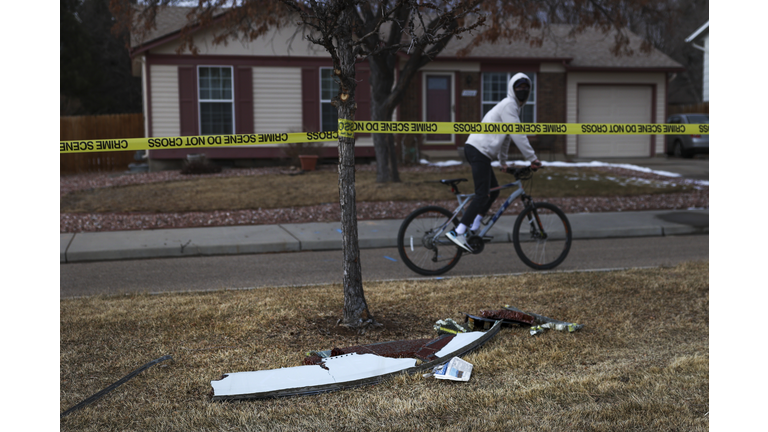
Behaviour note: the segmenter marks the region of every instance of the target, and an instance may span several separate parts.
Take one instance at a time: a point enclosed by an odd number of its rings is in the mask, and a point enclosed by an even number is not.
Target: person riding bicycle
[[[490,192],[491,189],[499,185],[491,167],[492,160],[498,158],[502,171],[506,170],[506,166],[510,137],[521,152],[526,161],[530,161],[532,170],[536,171],[541,165],[526,135],[494,134],[471,134],[466,141],[464,149],[465,156],[471,168],[475,187],[475,196],[465,211],[459,225],[445,235],[457,245],[467,251],[473,252],[467,241],[468,236],[479,229],[483,218],[499,195],[499,191]],[[532,86],[531,80],[524,73],[517,73],[509,80],[507,97],[502,100],[483,117],[482,123],[520,123],[520,109],[528,99]]]

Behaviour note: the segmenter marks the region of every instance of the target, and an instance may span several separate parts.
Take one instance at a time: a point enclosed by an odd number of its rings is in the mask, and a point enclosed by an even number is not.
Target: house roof
[[[690,42],[695,39],[705,31],[709,32],[708,31],[709,21],[706,22],[706,23],[702,25],[702,26],[684,40],[686,43]]]
[[[667,69],[672,70],[683,69],[682,65],[672,59],[657,49],[653,49],[647,54],[640,51],[642,40],[638,35],[628,32],[630,42],[629,47],[635,52],[631,55],[616,56],[610,52],[615,42],[613,32],[604,33],[598,29],[590,28],[574,36],[568,35],[572,27],[567,25],[551,25],[544,37],[541,46],[531,46],[530,42],[522,40],[482,44],[470,51],[466,58],[470,59],[485,58],[518,58],[563,60],[565,67],[571,69],[613,69],[617,68],[646,69]],[[471,37],[466,36],[460,40],[453,39],[437,58],[455,57],[461,49],[469,44]]]
[[[170,6],[158,9],[155,21],[155,28],[148,31],[144,34],[137,32],[132,32],[131,37],[131,50],[134,55],[138,52],[145,51],[156,45],[179,37],[182,28],[187,24],[188,20],[187,15],[196,8],[190,7],[180,7]],[[223,15],[224,11],[215,14],[217,16]]]
[[[634,51],[633,55],[614,56],[610,51],[614,41],[613,32],[605,33],[595,28],[589,28],[574,37],[567,36],[572,26],[562,25],[550,25],[541,47],[533,46],[525,41],[485,43],[471,50],[467,56],[459,57],[458,52],[470,42],[471,36],[466,36],[461,39],[453,38],[437,58],[446,60],[459,58],[468,60],[497,59],[523,59],[534,61],[562,62],[568,69],[576,70],[581,69],[597,70],[604,69],[668,70],[673,71],[684,70],[681,65],[656,49],[647,54],[640,51],[641,38],[629,31],[630,46]],[[194,8],[188,7],[167,7],[158,10],[156,21],[156,29],[151,30],[141,39],[133,36],[131,42],[132,56],[180,37],[180,31],[187,22],[187,14]]]

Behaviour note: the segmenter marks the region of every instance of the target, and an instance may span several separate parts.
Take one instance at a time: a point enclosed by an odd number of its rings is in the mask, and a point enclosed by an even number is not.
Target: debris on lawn
[[[531,336],[543,333],[546,329],[553,329],[559,331],[567,331],[571,333],[584,327],[583,325],[572,323],[559,323],[549,322],[544,324],[531,327],[530,332]]]
[[[329,351],[310,351],[302,366],[247,372],[225,374],[220,380],[211,381],[214,401],[245,399],[257,399],[314,394],[373,384],[403,373],[411,374],[431,369],[449,359],[467,354],[485,343],[501,329],[501,321],[486,331],[477,331],[442,335],[435,339],[423,339],[412,341],[396,341],[342,348],[334,348]]]
[[[467,332],[467,329],[457,323],[453,319],[449,318],[445,320],[439,320],[435,323],[434,328],[438,334],[454,334],[463,333]]]
[[[557,320],[541,315],[529,312],[523,312],[516,308],[506,305],[503,309],[515,312],[525,313],[535,318],[535,325],[531,327],[530,332],[531,336],[543,333],[546,329],[553,329],[559,331],[567,331],[570,333],[579,330],[584,327],[584,325],[563,321]]]
[[[458,357],[454,357],[447,363],[441,366],[436,367],[433,371],[434,378],[456,381],[461,381],[465,382],[469,380],[472,372],[473,366],[472,364]]]
[[[68,409],[60,414],[60,419],[63,418],[72,412],[88,405],[99,399],[105,395],[136,376],[143,371],[154,365],[167,360],[173,360],[172,356],[168,355],[164,356],[149,362],[140,367],[109,386],[74,406]]]
[[[434,360],[433,355],[451,341],[452,335],[444,335],[435,339],[423,339],[394,341],[365,345],[355,346],[344,348],[334,348],[331,350],[309,352],[303,361],[303,365],[319,365],[327,358],[354,353],[359,354],[373,354],[384,357],[393,358],[404,358],[415,357],[419,360],[424,361],[430,361]]]
[[[521,311],[515,311],[502,309],[500,310],[481,310],[477,316],[465,313],[465,321],[469,329],[474,330],[486,329],[493,325],[496,321],[500,321],[505,325],[533,325],[535,321],[534,317]]]

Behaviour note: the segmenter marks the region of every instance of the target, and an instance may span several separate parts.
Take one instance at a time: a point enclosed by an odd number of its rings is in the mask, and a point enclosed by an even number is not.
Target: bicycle
[[[514,224],[512,239],[517,255],[528,266],[537,270],[551,269],[562,263],[568,255],[571,246],[572,236],[571,226],[564,212],[554,204],[543,202],[533,202],[533,198],[525,193],[521,181],[531,179],[533,174],[529,166],[522,168],[507,168],[505,172],[514,176],[516,181],[491,189],[491,192],[517,186],[493,216],[484,218],[479,232],[471,234],[467,240],[474,255],[480,254],[493,237],[487,235],[510,204],[520,196],[524,206]],[[459,224],[460,216],[468,202],[473,198],[475,194],[461,194],[457,184],[468,180],[464,178],[439,180],[440,183],[450,186],[459,203],[458,207],[452,212],[442,207],[430,206],[419,208],[406,217],[399,230],[397,240],[398,251],[404,263],[412,270],[422,275],[440,275],[450,270],[457,264],[463,253],[470,254],[449,240],[445,234]]]

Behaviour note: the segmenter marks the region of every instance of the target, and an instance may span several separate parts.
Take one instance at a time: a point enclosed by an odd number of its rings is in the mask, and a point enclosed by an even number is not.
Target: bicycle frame
[[[508,188],[515,186],[517,186],[516,190],[512,192],[488,223],[477,235],[481,237],[485,237],[486,233],[493,227],[499,218],[513,201],[525,193],[520,179],[517,181],[490,189],[491,192]],[[456,194],[459,205],[445,224],[441,226],[439,230],[435,234],[433,238],[435,242],[440,236],[444,234],[451,223],[464,208],[469,201],[476,195],[474,194]]]

